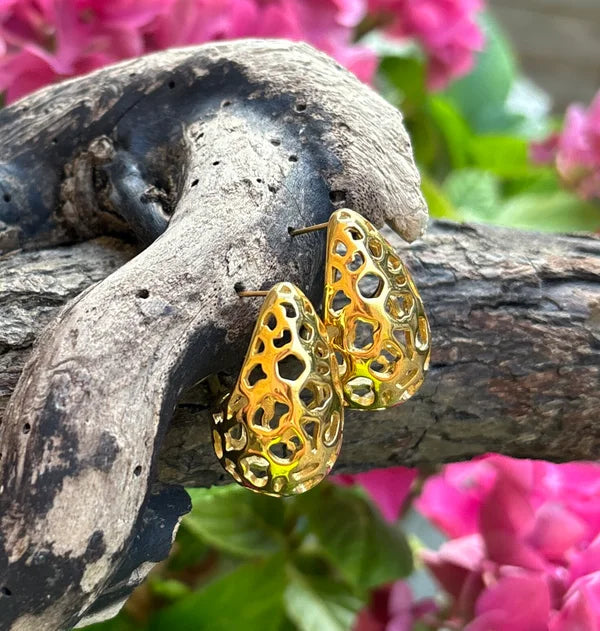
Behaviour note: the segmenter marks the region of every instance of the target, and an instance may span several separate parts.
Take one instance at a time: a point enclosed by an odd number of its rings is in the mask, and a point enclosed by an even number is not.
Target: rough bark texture
[[[20,631],[61,629],[72,626],[100,605],[109,606],[129,590],[128,576],[140,574],[167,549],[178,518],[188,507],[185,492],[155,484],[159,449],[181,391],[209,373],[237,368],[259,305],[254,301],[240,302],[234,287],[265,288],[282,279],[297,283],[314,300],[322,288],[323,234],[291,241],[287,227],[323,222],[336,206],[349,205],[379,225],[387,221],[408,241],[422,234],[427,215],[401,114],[333,61],[305,45],[251,40],[164,53],[127,63],[41,91],[0,112],[3,158],[0,168],[0,250],[35,249],[107,234],[133,234],[148,247],[100,282],[79,294],[48,326],[23,370],[0,425],[2,452],[0,486],[0,628]],[[98,273],[90,268],[70,282],[79,287]],[[109,269],[123,254],[104,254]],[[150,539],[156,540],[152,552],[143,546]]]
[[[397,464],[436,464],[492,451],[514,456],[560,460],[597,459],[600,448],[600,429],[596,420],[600,402],[600,238],[589,235],[558,236],[528,233],[484,226],[461,226],[447,222],[434,222],[424,239],[408,246],[388,231],[387,236],[405,257],[421,290],[431,318],[433,341],[432,366],[422,391],[401,407],[375,414],[346,412],[344,447],[335,471],[353,472]],[[23,365],[42,327],[59,310],[59,305],[133,256],[134,249],[116,240],[100,239],[71,247],[47,249],[42,253],[18,253],[0,261],[0,278],[10,279],[0,298],[0,331],[9,332],[0,339],[4,352],[0,356],[0,418]],[[159,477],[163,482],[205,486],[228,481],[213,455],[208,428],[208,417],[213,398],[205,381],[182,393],[160,452]]]

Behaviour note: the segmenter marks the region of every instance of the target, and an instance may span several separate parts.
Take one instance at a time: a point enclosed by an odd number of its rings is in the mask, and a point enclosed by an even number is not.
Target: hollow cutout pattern
[[[324,320],[332,346],[338,357],[345,400],[349,407],[374,410],[394,406],[410,398],[422,384],[429,365],[430,353],[430,329],[421,298],[408,271],[397,254],[371,223],[352,210],[342,208],[331,215],[328,226],[324,305]]]
[[[266,296],[236,385],[213,418],[212,436],[216,455],[223,466],[237,482],[255,491],[277,496],[302,493],[316,485],[329,472],[336,460],[341,446],[343,423],[343,394],[335,355],[330,346],[325,326],[304,294],[291,283],[278,283]]]

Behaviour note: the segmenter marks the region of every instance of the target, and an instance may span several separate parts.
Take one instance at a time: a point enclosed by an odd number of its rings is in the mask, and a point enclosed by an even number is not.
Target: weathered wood
[[[600,238],[589,235],[560,236],[528,233],[483,226],[462,226],[445,222],[434,222],[424,239],[408,246],[388,233],[412,269],[432,319],[433,351],[431,371],[421,392],[401,407],[371,415],[347,412],[344,445],[336,471],[353,472],[397,464],[435,464],[493,451],[515,456],[556,460],[597,459],[600,449],[600,428],[596,422],[600,393]],[[0,417],[32,343],[59,305],[92,281],[113,272],[115,265],[133,254],[133,248],[105,239],[65,248],[50,249],[40,253],[19,253],[0,261],[0,278],[13,279],[0,298],[0,329],[14,332],[0,357]],[[161,449],[159,476],[164,482],[203,486],[229,481],[214,458],[208,428],[208,417],[214,398],[203,382],[182,395]],[[19,309],[10,309],[17,297]]]
[[[160,502],[149,516],[159,449],[179,394],[194,381],[219,370],[233,370],[238,363],[259,305],[254,301],[240,302],[234,286],[267,287],[282,278],[296,283],[315,300],[322,286],[323,234],[291,241],[287,227],[323,222],[337,205],[350,205],[379,225],[387,221],[408,241],[422,234],[427,216],[409,143],[398,112],[331,59],[302,44],[249,40],[163,53],[109,68],[84,78],[47,88],[0,112],[3,161],[0,171],[4,201],[0,208],[0,249],[33,248],[109,233],[133,233],[150,247],[69,303],[45,330],[22,372],[0,425],[1,464],[0,529],[0,627],[15,630],[51,630],[73,626],[108,589],[121,584],[119,570],[135,565],[142,524],[170,518],[169,537],[186,503],[182,497]]]

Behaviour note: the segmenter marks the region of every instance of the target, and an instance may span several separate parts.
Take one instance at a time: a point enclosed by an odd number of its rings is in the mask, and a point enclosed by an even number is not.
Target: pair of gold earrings
[[[313,487],[325,477],[335,463],[341,447],[344,406],[366,410],[376,410],[396,405],[410,398],[422,384],[430,357],[430,332],[422,301],[408,271],[391,246],[370,222],[352,210],[344,209],[333,212],[328,223],[292,231],[292,236],[327,227],[327,244],[323,320],[300,289],[289,283],[278,283],[269,292],[240,292],[240,295],[265,295],[244,363],[233,391],[223,399],[218,412],[213,415],[212,435],[215,452],[222,465],[236,481],[254,491],[279,496],[301,493]]]

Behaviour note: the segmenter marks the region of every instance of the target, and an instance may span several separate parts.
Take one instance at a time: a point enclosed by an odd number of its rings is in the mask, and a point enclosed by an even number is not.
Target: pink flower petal
[[[542,574],[525,572],[515,572],[510,575],[502,576],[495,585],[491,586],[481,594],[476,605],[477,618],[465,627],[465,631],[522,631],[547,631],[548,620],[550,613],[550,598],[547,584]]]

